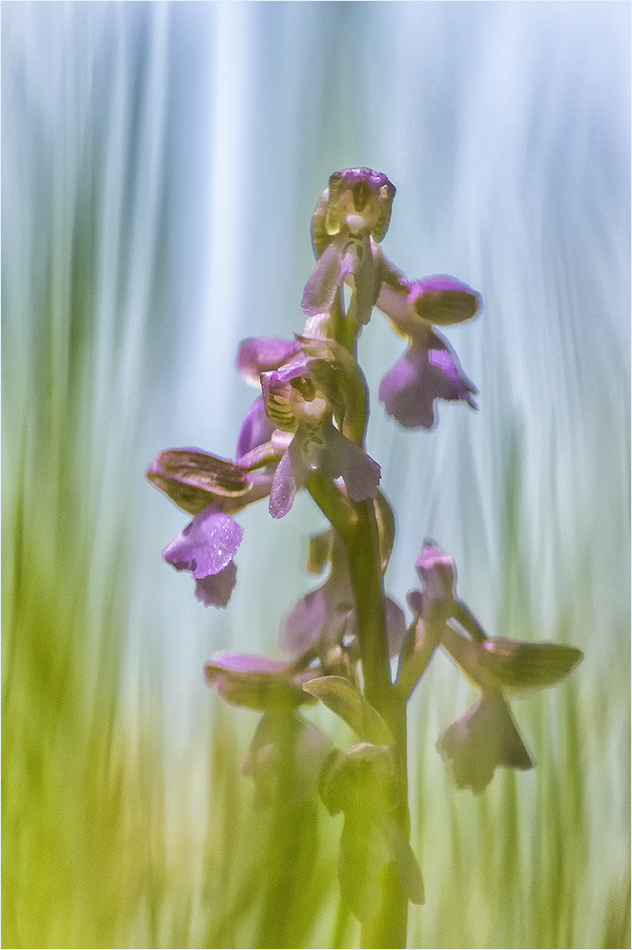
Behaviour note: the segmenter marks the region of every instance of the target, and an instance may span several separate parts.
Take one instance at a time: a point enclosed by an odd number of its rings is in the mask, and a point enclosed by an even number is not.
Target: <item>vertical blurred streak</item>
[[[3,326],[11,349],[3,351],[4,461],[12,476],[4,495],[3,519],[15,528],[2,536],[6,547],[17,534],[12,572],[2,573],[14,609],[4,615],[6,648],[12,659],[3,663],[3,848],[5,857],[3,941],[14,946],[124,946],[147,884],[148,858],[159,879],[162,863],[159,759],[153,755],[150,739],[157,734],[154,715],[147,715],[135,737],[121,715],[119,692],[131,538],[121,531],[133,489],[126,472],[137,435],[145,332],[156,268],[155,253],[161,204],[162,142],[164,134],[166,6],[145,20],[139,7],[60,4],[4,7],[3,66],[11,82],[3,87],[4,166],[3,171]],[[119,98],[108,111],[106,52],[114,51]],[[122,159],[103,147],[109,118]],[[147,70],[143,65],[144,30],[152,25]],[[131,216],[108,212],[129,201]],[[135,73],[130,98],[124,83],[129,73]],[[140,30],[140,46],[127,40]],[[109,188],[103,184],[103,168],[109,172]],[[135,122],[139,127],[137,146],[133,145]]]
[[[234,364],[239,336],[240,310],[248,304],[241,291],[243,276],[249,265],[243,256],[244,234],[250,227],[260,229],[261,223],[250,218],[249,202],[252,186],[250,168],[254,158],[252,141],[249,129],[254,85],[252,76],[253,12],[249,4],[220,2],[214,6],[212,35],[213,67],[208,107],[212,115],[212,138],[206,171],[210,181],[209,205],[201,211],[206,218],[209,236],[208,263],[199,311],[199,325],[193,328],[192,346],[187,347],[187,364],[183,368],[177,400],[180,412],[193,418],[210,418],[222,437],[220,417],[231,418],[228,396],[236,385]]]

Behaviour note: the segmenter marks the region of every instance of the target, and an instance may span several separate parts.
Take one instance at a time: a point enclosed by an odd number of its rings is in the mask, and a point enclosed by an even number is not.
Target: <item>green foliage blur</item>
[[[206,439],[203,447],[228,456],[248,400],[231,380],[235,343],[243,335],[287,335],[300,328],[300,288],[310,270],[307,222],[329,172],[349,165],[391,163],[384,169],[415,208],[418,180],[433,171],[425,205],[438,248],[459,220],[427,197],[445,188],[448,165],[475,207],[477,183],[459,180],[459,165],[444,145],[451,135],[451,109],[435,111],[443,95],[467,103],[467,75],[453,81],[448,37],[460,50],[528,45],[540,31],[568,29],[583,42],[615,38],[623,75],[629,73],[629,11],[626,4],[71,4],[5,2],[2,7],[2,947],[356,947],[360,928],[339,903],[336,850],[343,823],[316,802],[257,802],[256,790],[239,768],[257,723],[256,714],[225,707],[203,686],[201,664],[212,651],[249,636],[248,649],[272,651],[281,614],[306,590],[300,564],[285,586],[269,578],[276,554],[270,534],[240,563],[240,591],[228,610],[210,617],[193,600],[190,580],[168,572],[159,551],[183,525],[143,479],[144,468],[163,447]],[[413,843],[425,880],[426,906],[411,909],[409,947],[629,947],[629,373],[616,342],[630,309],[621,232],[614,220],[595,223],[592,246],[570,221],[542,282],[559,305],[562,324],[579,305],[564,281],[575,262],[601,278],[589,316],[600,324],[591,337],[584,324],[566,336],[567,369],[516,355],[514,390],[503,357],[503,317],[509,319],[510,299],[484,293],[486,312],[461,338],[490,419],[485,446],[492,460],[492,479],[471,446],[478,436],[443,407],[425,494],[403,476],[417,464],[412,442],[384,427],[373,436],[399,515],[403,546],[423,541],[411,531],[443,532],[474,610],[480,602],[492,632],[524,639],[551,639],[583,648],[587,660],[567,683],[516,703],[515,712],[538,767],[529,774],[498,774],[485,795],[457,792],[434,746],[439,734],[472,698],[452,667],[440,657],[410,705]],[[532,432],[541,433],[547,420],[502,411],[533,373],[533,389],[557,410],[554,447],[543,441],[541,458]],[[553,466],[551,495],[533,492],[532,474],[568,445],[585,450],[568,482]],[[221,248],[231,245],[239,276],[210,303],[192,292],[210,271],[222,277]],[[614,145],[599,199],[629,201],[629,170],[618,175]],[[401,103],[378,108],[375,69],[397,68]],[[446,86],[433,86],[411,37],[441,54]],[[442,267],[471,266],[459,277],[491,281],[483,260],[462,250]],[[436,480],[468,512],[458,526],[442,520]],[[401,556],[391,581],[400,600],[415,582]],[[308,714],[343,743],[351,739],[322,707]],[[383,116],[389,143],[376,146],[364,116]],[[192,694],[190,718],[179,729],[172,725],[181,696]],[[311,513],[281,529],[305,536],[315,523]],[[207,386],[189,419],[182,391]],[[205,336],[191,313],[213,314],[215,338]],[[448,440],[460,439],[461,473],[450,467]],[[594,100],[606,110],[610,83],[619,79],[615,66]],[[398,210],[397,226],[404,248],[412,213]],[[533,586],[534,561],[552,578],[545,590]],[[423,126],[427,150],[420,159],[411,126]],[[222,233],[199,231],[206,208]],[[590,433],[610,431],[605,456]],[[495,279],[521,289],[516,269]],[[549,77],[573,70],[559,57]],[[382,342],[366,353],[369,376]],[[211,370],[197,371],[198,346]],[[521,77],[538,89],[543,73]],[[553,355],[556,329],[542,346]],[[266,221],[264,241],[251,224]],[[581,502],[594,489],[594,511]]]

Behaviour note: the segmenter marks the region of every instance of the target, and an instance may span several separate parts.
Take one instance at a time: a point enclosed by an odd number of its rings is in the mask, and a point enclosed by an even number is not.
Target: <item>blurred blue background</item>
[[[227,610],[206,609],[193,598],[193,582],[161,561],[160,552],[188,520],[145,481],[143,472],[160,449],[192,445],[231,458],[243,415],[254,397],[233,368],[238,344],[245,336],[290,336],[304,326],[299,302],[312,266],[309,219],[331,171],[364,164],[386,173],[398,189],[384,253],[411,277],[450,273],[481,291],[485,309],[476,321],[446,333],[479,392],[479,411],[442,403],[434,432],[404,433],[373,401],[367,449],[382,465],[382,485],[398,516],[398,538],[386,582],[399,602],[416,583],[414,559],[427,535],[435,538],[457,561],[461,594],[491,634],[571,642],[587,654],[571,683],[516,710],[541,770],[519,777],[523,850],[537,879],[542,818],[542,789],[571,783],[583,840],[567,923],[532,946],[622,946],[602,936],[625,911],[629,862],[630,62],[630,5],[626,2],[237,2],[2,2],[3,563],[5,752],[9,908],[11,946],[78,946],[81,912],[60,911],[56,891],[34,922],[26,884],[37,894],[55,847],[37,837],[43,799],[65,829],[81,819],[59,811],[58,772],[73,762],[94,793],[116,747],[125,763],[147,739],[161,785],[159,814],[165,841],[205,829],[205,797],[217,778],[208,757],[210,731],[232,715],[244,749],[257,721],[251,713],[222,711],[203,683],[202,665],[215,649],[274,650],[280,621],[313,582],[303,571],[307,537],[323,525],[311,498],[300,496],[287,519],[273,523],[264,503],[244,511],[237,586]],[[528,945],[518,942],[478,944],[441,932],[443,871],[430,860],[472,808],[484,838],[486,806],[458,804],[433,743],[470,697],[447,660],[439,659],[411,709],[411,729],[420,767],[418,850],[431,887],[412,938],[443,946]],[[404,347],[377,311],[359,346],[372,394]],[[115,945],[188,946],[199,909],[188,908],[180,945],[165,922],[149,938],[133,907]],[[577,833],[558,817],[559,847]],[[513,913],[516,934],[524,933],[525,919]],[[463,830],[462,853],[476,847]],[[571,746],[574,776],[564,771]]]

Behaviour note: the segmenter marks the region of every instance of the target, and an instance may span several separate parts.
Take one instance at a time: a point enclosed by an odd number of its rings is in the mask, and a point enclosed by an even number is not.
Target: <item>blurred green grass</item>
[[[54,4],[3,4],[3,104],[8,107],[3,167],[2,796],[2,945],[6,947],[344,947],[358,945],[359,927],[338,905],[335,850],[342,826],[319,806],[256,808],[252,784],[238,770],[256,724],[256,715],[223,707],[212,693],[174,762],[160,662],[160,617],[150,613],[144,622],[156,639],[152,650],[131,629],[147,605],[138,606],[139,536],[150,534],[142,504],[142,469],[152,400],[167,419],[174,366],[168,359],[178,332],[172,325],[179,287],[168,266],[177,163],[157,173],[147,158],[177,124],[178,100],[162,116],[158,63],[169,60],[169,19],[161,10],[80,9]],[[584,648],[587,659],[567,685],[516,703],[515,714],[538,763],[533,773],[498,775],[483,798],[456,792],[433,744],[470,697],[452,669],[439,660],[411,705],[413,839],[426,881],[427,904],[411,911],[410,947],[630,947],[629,796],[629,617],[613,610],[595,630],[592,590],[591,512],[586,513],[587,539],[568,575],[575,585],[555,592],[555,616],[545,636]],[[530,509],[525,491],[527,442],[505,423],[495,431],[498,520],[486,525],[502,552],[495,600],[480,590],[484,603],[497,603],[496,632],[527,639],[542,636],[521,526]],[[62,73],[33,78],[36,30],[51,28],[51,61]],[[113,34],[121,50],[109,100],[103,61]],[[333,4],[327,30],[350,29],[342,4]],[[628,553],[617,534],[613,558],[625,561]],[[627,419],[624,409],[612,425],[617,439]],[[257,613],[277,617],[269,598]],[[247,333],[269,332],[266,326],[248,324]],[[264,630],[260,638],[272,644],[276,630]],[[48,94],[61,111],[47,114]]]

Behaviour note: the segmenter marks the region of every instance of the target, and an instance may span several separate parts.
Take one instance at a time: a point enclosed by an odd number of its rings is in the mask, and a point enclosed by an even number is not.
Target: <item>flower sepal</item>
[[[180,508],[190,514],[197,515],[210,504],[218,499],[241,498],[249,493],[251,486],[247,473],[237,464],[195,448],[167,449],[158,455],[147,472],[147,478]]]
[[[204,668],[205,677],[208,685],[214,688],[225,701],[233,705],[261,711],[297,707],[304,704],[314,704],[316,699],[302,689],[305,682],[319,674],[318,670],[297,668],[296,662],[269,657],[237,653],[230,651],[220,651],[212,656]]]

